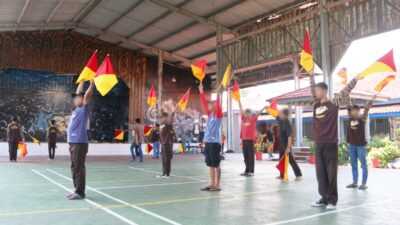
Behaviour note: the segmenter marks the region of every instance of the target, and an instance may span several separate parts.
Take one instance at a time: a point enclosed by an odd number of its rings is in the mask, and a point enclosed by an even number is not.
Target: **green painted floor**
[[[129,163],[128,158],[118,157],[89,157],[87,164],[87,201],[69,201],[65,199],[66,191],[72,187],[70,179],[69,163],[67,158],[59,158],[54,161],[49,161],[44,158],[32,158],[16,164],[10,164],[4,158],[0,159],[0,225],[112,225],[135,224],[146,225],[169,224],[208,225],[247,225],[298,224],[303,225],[358,224],[400,225],[400,171],[376,169],[370,169],[369,189],[365,191],[349,190],[343,187],[351,181],[350,167],[339,168],[339,202],[337,211],[326,211],[309,207],[310,203],[318,198],[314,167],[307,164],[300,164],[305,178],[301,181],[293,181],[293,175],[290,170],[291,182],[283,183],[275,179],[276,174],[275,162],[256,161],[256,177],[246,178],[238,176],[243,169],[242,157],[238,154],[230,154],[222,164],[222,192],[216,193],[202,192],[198,190],[207,184],[207,170],[200,155],[175,156],[173,160],[173,176],[169,179],[155,179],[161,167],[161,162],[156,160],[148,160],[143,163]]]

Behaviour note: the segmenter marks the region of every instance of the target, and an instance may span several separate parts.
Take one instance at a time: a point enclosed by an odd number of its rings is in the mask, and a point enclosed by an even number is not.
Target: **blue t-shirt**
[[[222,118],[218,118],[214,115],[210,114],[208,118],[206,129],[204,136],[204,142],[207,143],[220,143],[221,141],[221,126]]]
[[[68,143],[88,143],[87,126],[88,119],[89,115],[87,106],[86,105],[84,106],[78,107],[73,110],[69,123],[68,128],[67,135]]]

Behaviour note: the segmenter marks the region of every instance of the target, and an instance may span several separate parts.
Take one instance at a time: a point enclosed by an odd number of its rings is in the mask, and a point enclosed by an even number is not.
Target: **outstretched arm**
[[[242,105],[241,100],[239,100],[238,103],[241,115],[244,115],[244,111]]]
[[[312,96],[314,101],[316,100],[315,85],[315,78],[314,74],[310,74],[310,87]]]
[[[221,104],[220,96],[218,94],[217,99],[215,103],[216,104],[215,107],[215,116],[220,119],[221,118],[223,117],[222,105]]]
[[[90,82],[90,84],[88,88],[85,93],[84,98],[84,105],[87,105],[90,101],[92,97],[93,94],[94,82],[92,79]]]
[[[264,106],[263,108],[256,112],[256,115],[259,116],[267,107],[268,106]]]
[[[365,120],[368,118],[369,111],[372,106],[373,103],[376,97],[376,95],[374,95],[373,98],[366,103],[363,114],[362,119]]]
[[[349,103],[350,98],[349,95],[356,85],[359,79],[357,78],[359,77],[355,77],[334,97],[333,102],[338,106],[340,106],[342,103],[343,102],[347,104],[347,105],[351,103]]]
[[[208,105],[204,91],[204,89],[202,83],[200,83],[199,86],[200,98],[200,102],[202,107],[201,107],[204,113],[208,115],[209,113]]]

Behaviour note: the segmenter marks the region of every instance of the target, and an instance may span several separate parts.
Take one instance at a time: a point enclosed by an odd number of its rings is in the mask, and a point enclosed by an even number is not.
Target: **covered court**
[[[349,190],[344,187],[351,180],[350,167],[339,167],[339,201],[337,210],[327,211],[309,207],[317,196],[314,166],[306,164],[300,165],[304,172],[304,179],[296,182],[291,172],[289,183],[283,183],[275,178],[277,174],[276,162],[259,161],[256,166],[256,175],[251,178],[240,177],[242,158],[237,154],[228,155],[222,166],[222,192],[216,193],[201,192],[199,188],[207,184],[207,174],[202,155],[178,155],[174,157],[173,174],[170,179],[159,179],[155,177],[161,169],[158,160],[148,161],[144,164],[127,164],[124,157],[89,157],[87,167],[88,178],[87,183],[87,200],[80,202],[65,201],[64,195],[72,188],[68,159],[64,158],[50,161],[40,157],[35,157],[28,161],[16,164],[0,163],[1,174],[0,189],[3,194],[0,206],[0,224],[15,225],[27,224],[34,225],[51,225],[74,224],[78,225],[97,224],[101,225],[148,224],[238,225],[245,224],[253,225],[258,224],[268,225],[289,224],[313,225],[324,224],[344,225],[351,224],[382,225],[395,225],[399,223],[400,197],[396,194],[398,190],[398,171],[375,169],[370,170],[370,188],[366,191]]]
[[[399,225],[400,221],[399,170],[387,169],[390,162],[400,162],[400,134],[399,89],[400,46],[389,32],[395,32],[400,36],[400,0],[0,0],[0,225],[285,225]],[[320,103],[334,96],[339,84],[347,87],[353,78],[360,79],[359,75],[366,66],[369,78],[380,73],[389,77],[374,77],[374,87],[368,79],[361,81],[366,88],[354,87],[363,92],[355,97],[354,92],[346,94],[361,103],[377,95],[379,113],[373,107],[369,115],[377,114],[374,119],[376,131],[384,131],[382,136],[371,137],[368,115],[360,137],[363,142],[375,137],[374,158],[368,158],[370,166],[387,168],[369,168],[368,183],[362,184],[360,190],[345,188],[353,181],[347,148],[336,146],[345,144],[343,123],[349,121],[347,108],[334,105],[328,125],[332,139],[328,144],[339,154],[330,154],[330,167],[321,169],[330,180],[316,176],[314,137],[310,137],[314,117],[312,103],[318,102],[311,96],[310,77],[326,83],[319,86],[326,95],[319,98]],[[299,164],[303,175],[296,178],[289,167],[289,181],[285,181],[287,165],[279,173],[276,167],[279,153],[303,157]],[[256,114],[261,107],[266,110],[256,117],[252,116],[248,130],[246,165],[250,165],[256,156],[265,158],[255,161],[255,174],[249,169],[244,172],[242,125],[248,122],[241,118],[245,111]],[[161,156],[154,153],[161,140],[161,134],[152,136],[159,124],[160,132],[167,126],[168,140],[161,149]],[[390,38],[364,45],[355,50],[350,45],[381,34]],[[284,136],[280,134],[277,117],[280,111],[287,116]],[[339,162],[338,183],[339,200],[336,208],[335,191],[336,166]],[[86,192],[78,189],[85,185],[72,182],[85,180],[84,165],[86,159]],[[285,101],[276,98],[287,93],[301,93]],[[169,155],[173,155],[171,177],[166,166]],[[329,187],[319,196],[317,187],[324,182]],[[215,129],[209,135],[211,150],[206,147],[207,129]],[[222,171],[221,187],[218,181],[208,184],[210,179],[218,180],[219,167]],[[365,58],[361,64],[359,57],[345,56],[346,52]],[[203,152],[211,156],[206,167]],[[80,166],[71,173],[71,161]],[[54,153],[50,153],[47,143],[51,140]],[[240,100],[248,110],[238,110]],[[311,208],[313,201],[323,208]],[[381,90],[387,86],[393,95]],[[163,148],[172,151],[163,156]],[[219,102],[205,109],[211,101]],[[254,139],[267,140],[255,144]],[[50,136],[50,128],[57,130]]]

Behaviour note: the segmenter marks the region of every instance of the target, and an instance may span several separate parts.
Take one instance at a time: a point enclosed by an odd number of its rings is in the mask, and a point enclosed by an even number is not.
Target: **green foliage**
[[[311,154],[315,155],[316,149],[314,141],[313,141],[306,137],[304,137],[303,140],[303,145],[309,147],[309,149],[311,153]]]
[[[400,157],[400,148],[399,143],[392,141],[387,137],[374,137],[371,141],[368,146],[369,152],[368,158],[371,160],[374,159],[378,159],[380,162],[380,166],[386,168],[390,162],[394,160],[395,159]]]

